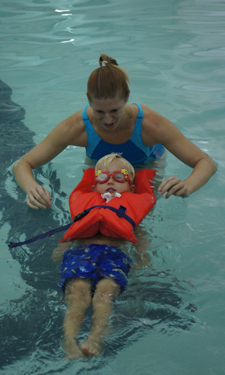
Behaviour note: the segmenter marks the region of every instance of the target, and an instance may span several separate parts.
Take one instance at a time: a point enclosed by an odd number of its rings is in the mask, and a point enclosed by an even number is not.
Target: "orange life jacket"
[[[88,214],[72,224],[70,228],[66,232],[60,242],[72,241],[76,239],[91,237],[100,232],[104,236],[116,238],[122,240],[126,240],[137,243],[134,233],[134,226],[138,226],[143,219],[150,210],[156,201],[152,183],[152,179],[155,175],[155,171],[144,169],[136,172],[134,181],[135,189],[135,193],[127,192],[122,193],[120,198],[115,197],[108,203],[103,199],[99,193],[91,191],[94,183],[94,174],[95,170],[89,167],[84,173],[82,180],[73,191],[69,198],[69,203],[72,219],[85,210],[88,210]],[[94,206],[104,206],[92,208],[89,212],[89,209]],[[111,206],[111,209],[106,208]],[[118,212],[112,211],[113,209]]]

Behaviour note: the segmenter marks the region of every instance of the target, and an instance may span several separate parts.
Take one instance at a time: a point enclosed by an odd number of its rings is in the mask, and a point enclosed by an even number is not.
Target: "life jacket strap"
[[[85,210],[84,212],[86,211],[90,212],[93,208],[98,208],[98,207],[106,209],[109,209],[116,213],[118,217],[126,219],[133,227],[134,230],[135,228],[135,223],[128,215],[127,216],[125,212],[127,208],[121,205],[117,210],[115,207],[102,205],[97,205]],[[76,219],[79,214],[75,217],[74,221]],[[83,214],[82,212],[81,214]]]
[[[92,209],[100,207],[101,208],[107,208],[113,211],[117,214],[117,216],[121,218],[122,217],[126,219],[133,227],[135,230],[135,223],[129,216],[125,214],[126,209],[127,208],[121,205],[118,209],[117,209],[111,206],[97,205],[92,207],[91,207],[76,215],[72,223],[67,224],[58,228],[54,229],[40,235],[31,238],[22,242],[10,242],[8,245],[9,249],[13,248],[27,244],[37,241],[37,240],[45,238],[53,235],[56,233],[69,229],[72,224],[81,219],[89,213]]]

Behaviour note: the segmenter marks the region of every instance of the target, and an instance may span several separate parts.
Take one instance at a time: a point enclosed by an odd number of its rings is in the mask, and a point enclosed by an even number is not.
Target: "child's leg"
[[[83,355],[76,342],[76,338],[84,318],[86,309],[88,308],[91,302],[91,282],[89,279],[75,278],[67,283],[65,291],[65,300],[67,304],[67,310],[64,321],[63,328],[64,328],[65,340],[64,348],[68,354],[65,358],[71,359],[75,359],[75,358]]]
[[[101,352],[103,343],[103,339],[106,334],[110,316],[112,311],[113,305],[113,301],[120,291],[120,287],[113,279],[107,278],[102,278],[96,286],[96,290],[92,301],[93,307],[93,323],[91,332],[87,340],[81,344],[81,348],[82,352],[86,355],[93,355],[98,356]]]

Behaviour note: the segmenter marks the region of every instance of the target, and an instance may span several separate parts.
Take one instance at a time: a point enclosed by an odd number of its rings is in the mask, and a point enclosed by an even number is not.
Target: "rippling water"
[[[1,257],[0,268],[2,282],[0,320],[1,343],[0,372],[5,375],[46,374],[152,374],[169,375],[192,374],[224,375],[224,236],[224,163],[224,104],[225,98],[224,79],[225,51],[224,43],[225,3],[220,1],[143,0],[83,0],[65,1],[41,0],[18,0],[9,2],[2,1],[0,17],[1,39],[0,116],[1,147],[0,170]],[[11,164],[43,138],[60,121],[86,104],[86,81],[91,71],[96,68],[100,51],[117,58],[119,64],[126,68],[131,78],[131,101],[145,103],[175,123],[182,132],[218,163],[218,172],[206,186],[187,199],[183,200],[173,197],[168,200],[159,197],[155,208],[142,224],[150,242],[149,252],[152,268],[131,273],[128,290],[117,299],[111,321],[112,333],[107,337],[102,357],[88,361],[82,359],[69,363],[63,360],[60,344],[65,307],[62,294],[57,285],[60,270],[51,263],[50,255],[60,236],[8,252],[6,241],[24,239],[56,227],[69,220],[67,199],[70,192],[80,179],[85,165],[84,150],[70,146],[49,165],[39,169],[36,174],[44,186],[52,190],[53,206],[51,211],[31,212],[24,203],[25,196],[16,185],[8,169]],[[176,175],[184,179],[191,170],[168,153],[165,166],[157,166],[157,181],[163,176]],[[90,328],[91,309],[88,313],[79,339],[85,338]]]

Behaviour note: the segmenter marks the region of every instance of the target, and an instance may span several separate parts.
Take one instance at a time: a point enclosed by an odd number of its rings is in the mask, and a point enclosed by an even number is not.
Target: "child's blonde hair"
[[[110,165],[117,160],[121,160],[123,163],[125,168],[127,169],[130,180],[133,182],[135,176],[135,172],[133,166],[124,158],[120,155],[115,153],[112,153],[105,156],[98,160],[98,161],[95,168],[95,172],[97,172],[99,164],[103,163],[105,167],[108,168],[109,166]]]

